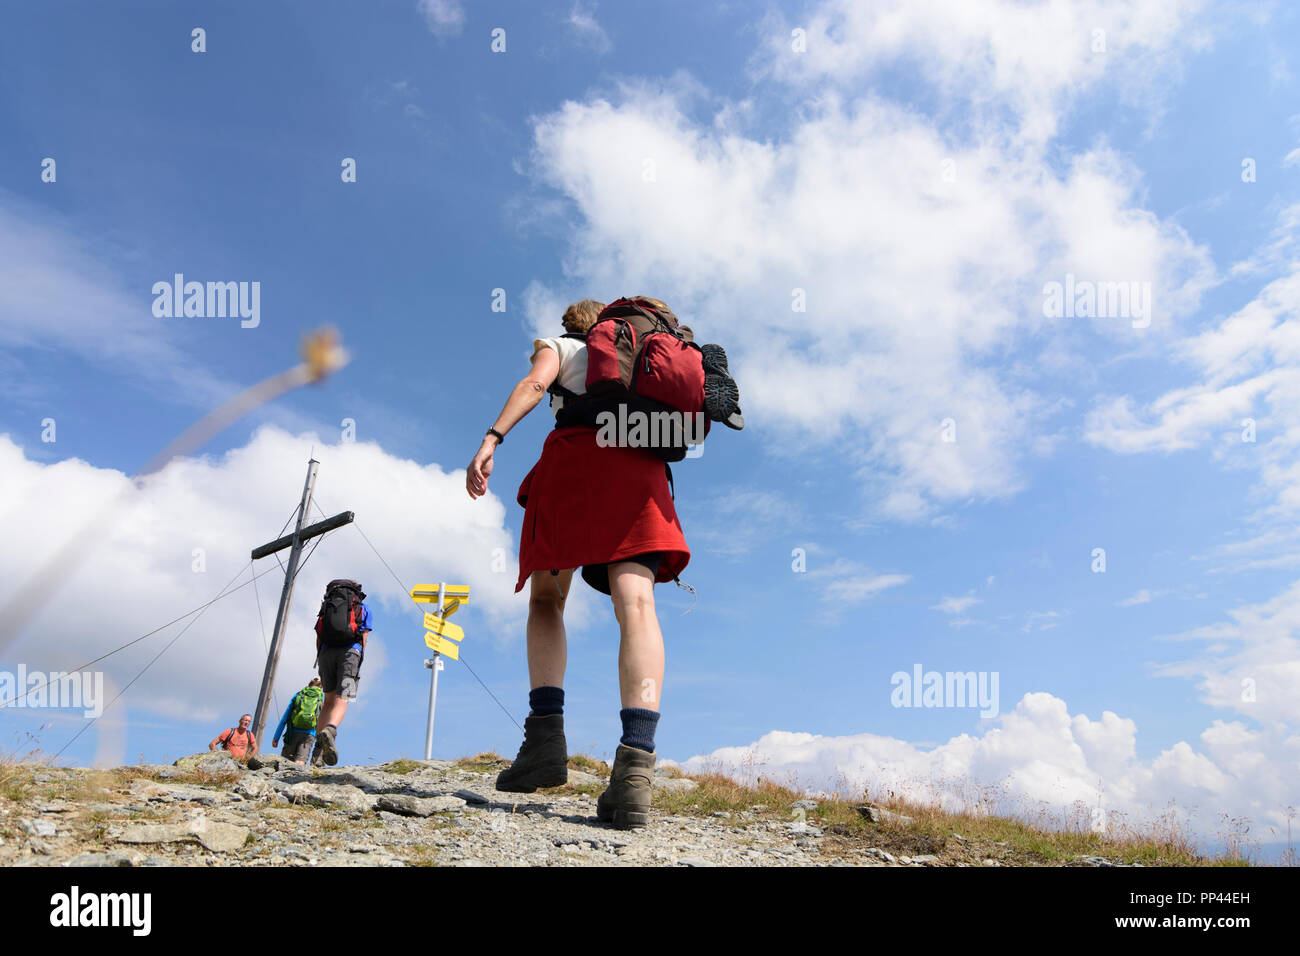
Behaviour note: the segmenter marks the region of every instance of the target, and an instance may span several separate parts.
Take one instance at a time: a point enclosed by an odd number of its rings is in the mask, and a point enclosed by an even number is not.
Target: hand
[[[279,738],[277,738],[273,740],[273,748],[275,748],[279,747],[280,743],[280,742]]]
[[[493,467],[493,457],[497,441],[489,435],[487,439],[481,444],[480,448],[467,468],[466,489],[472,500],[486,494],[488,481]]]

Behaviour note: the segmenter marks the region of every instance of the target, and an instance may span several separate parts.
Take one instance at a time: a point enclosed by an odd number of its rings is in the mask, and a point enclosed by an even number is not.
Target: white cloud
[[[576,2],[569,15],[567,22],[580,42],[590,47],[600,54],[608,53],[612,47],[612,43],[606,32],[595,18],[594,13],[594,7],[587,9],[581,2]]]
[[[1035,392],[1035,377],[1055,395],[1060,377],[1037,368],[1037,352],[1047,346],[1064,368],[1087,339],[1098,335],[1141,349],[1194,309],[1215,275],[1207,253],[1180,228],[1140,208],[1141,175],[1103,144],[1078,152],[1062,167],[1035,141],[987,124],[967,128],[866,93],[855,98],[830,92],[808,100],[778,136],[747,134],[745,112],[678,75],[663,88],[627,83],[612,97],[570,103],[536,121],[533,173],[573,204],[565,282],[599,296],[635,289],[661,295],[706,340],[727,344],[752,430],[784,446],[818,448],[832,441],[878,510],[891,517],[919,520],[950,504],[1011,496],[1024,486],[1021,461],[1041,446],[1035,435],[1055,406]],[[1044,320],[1042,286],[1069,273],[1101,281],[1151,281],[1156,317],[1140,339],[1127,321]],[[942,441],[942,421],[956,422],[956,441]],[[637,144],[634,150],[605,148],[611,142]]]
[[[458,0],[420,0],[418,7],[425,20],[430,32],[439,37],[451,36],[461,33],[465,20],[465,11]]]
[[[1147,589],[1141,589],[1129,598],[1121,600],[1117,606],[1133,606],[1141,604],[1150,603],[1152,599],[1152,593]]]
[[[805,572],[808,579],[817,583],[822,593],[822,608],[851,605],[863,602],[890,588],[906,583],[910,579],[909,575],[894,573],[878,573],[859,563],[837,558],[829,567],[811,569]]]
[[[1204,641],[1206,649],[1198,657],[1162,666],[1156,674],[1196,679],[1204,703],[1250,718],[1278,733],[1290,733],[1289,728],[1300,725],[1300,635],[1300,580],[1266,602],[1238,607],[1228,613],[1231,622],[1217,623],[1174,635],[1180,641]]]
[[[1268,504],[1257,517],[1275,522],[1300,514],[1300,424],[1293,412],[1300,403],[1300,256],[1294,257],[1286,274],[1266,284],[1252,300],[1211,328],[1177,343],[1177,353],[1201,381],[1169,390],[1143,407],[1129,395],[1101,398],[1085,418],[1085,440],[1120,453],[1171,452],[1210,445],[1214,457],[1226,466],[1258,470],[1258,494],[1268,497]],[[1300,205],[1283,212],[1291,238],[1300,234]]]
[[[930,607],[947,614],[960,614],[973,605],[979,603],[981,599],[969,595],[962,597],[946,596],[937,604]]]
[[[859,84],[885,69],[912,68],[917,82],[934,87],[955,110],[974,113],[982,122],[998,123],[1001,114],[1010,111],[1021,134],[1041,142],[1052,136],[1073,97],[1108,78],[1127,99],[1151,103],[1169,76],[1177,75],[1183,51],[1208,45],[1208,30],[1193,28],[1201,3],[1172,0],[1079,0],[1069,3],[1024,3],[1013,0],[972,0],[956,5],[939,0],[825,0],[799,21],[770,18],[764,29],[770,39],[755,67],[793,83]],[[791,32],[803,29],[806,51],[796,53]]]
[[[950,811],[985,812],[1090,828],[1092,807],[1101,806],[1113,832],[1126,824],[1143,828],[1172,804],[1175,818],[1200,839],[1213,839],[1221,828],[1220,812],[1253,820],[1250,836],[1266,841],[1285,833],[1284,811],[1300,787],[1300,742],[1286,734],[1255,731],[1240,722],[1216,721],[1199,736],[1200,750],[1181,740],[1147,762],[1136,758],[1136,722],[1106,710],[1098,720],[1069,713],[1065,702],[1048,693],[1029,693],[978,737],[963,733],[931,749],[872,733],[834,737],[779,731],[770,732],[748,746],[723,748],[683,762],[686,772],[722,771],[749,784],[762,777],[810,791],[879,798],[890,790],[916,803],[940,806]]]
[[[471,585],[471,604],[457,619],[466,629],[467,655],[492,653],[488,643],[520,637],[527,600],[512,592],[518,567],[511,535],[504,526],[510,494],[471,501],[465,491],[463,470],[397,458],[373,443],[330,444],[313,434],[296,435],[264,427],[244,446],[219,457],[175,461],[136,489],[124,474],[73,459],[45,465],[28,459],[7,436],[0,436],[0,520],[13,546],[0,550],[0,577],[17,587],[62,542],[95,521],[87,552],[15,645],[2,649],[8,670],[20,662],[40,671],[76,667],[212,599],[228,580],[249,581],[249,550],[275,537],[300,497],[304,468],[312,447],[320,463],[315,498],[328,515],[352,509],[358,525],[407,586],[441,580]],[[215,603],[123,698],[133,713],[219,721],[254,707],[265,657],[263,634],[272,628],[282,577],[272,557],[253,566],[274,571],[258,581],[262,619],[251,586]],[[376,624],[363,675],[361,703],[382,686],[386,667],[421,668],[420,613],[354,527],[345,527],[324,537],[300,572],[278,676],[280,703],[307,680],[313,659],[312,627],[325,582],[336,577],[356,577],[367,589]],[[103,662],[111,680],[122,686],[180,630],[177,625]],[[580,628],[595,604],[585,595],[576,595],[571,624]],[[104,504],[125,493],[127,499],[111,521],[105,519]],[[195,549],[203,549],[206,572],[194,572]],[[495,548],[504,564],[504,574],[492,571]]]

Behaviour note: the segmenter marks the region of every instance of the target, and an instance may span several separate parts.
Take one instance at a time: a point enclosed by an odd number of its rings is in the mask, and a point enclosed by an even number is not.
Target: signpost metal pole
[[[426,733],[425,752],[424,760],[431,760],[438,679],[438,673],[440,669],[441,657],[439,653],[435,651],[432,659],[425,661],[426,666],[430,668],[432,673]],[[443,614],[445,598],[445,582],[439,582],[437,605],[439,617]]]

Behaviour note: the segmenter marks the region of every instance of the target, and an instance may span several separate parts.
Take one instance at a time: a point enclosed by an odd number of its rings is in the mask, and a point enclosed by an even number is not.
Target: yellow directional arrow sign
[[[459,648],[457,644],[439,637],[433,633],[425,631],[425,640],[427,647],[436,653],[441,654],[454,660],[458,660],[458,654]]]
[[[461,641],[464,636],[464,630],[459,626],[446,621],[442,618],[427,612],[424,616],[424,626],[429,632],[457,642]]]
[[[435,584],[420,584],[411,589],[409,593],[412,600],[418,603],[428,603],[437,604],[439,597],[439,586]],[[469,598],[469,585],[446,585],[443,592],[444,598],[452,598],[459,599],[457,603],[466,603]]]
[[[449,599],[443,608],[441,613],[441,617],[448,618],[458,610],[462,604],[466,602],[458,598],[453,599]]]

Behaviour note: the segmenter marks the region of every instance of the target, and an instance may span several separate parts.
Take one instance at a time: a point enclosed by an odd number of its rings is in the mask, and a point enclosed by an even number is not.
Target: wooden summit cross
[[[314,458],[309,461],[302,497],[294,532],[252,550],[251,555],[253,561],[287,548],[291,549],[285,573],[285,579],[254,718],[253,730],[259,749],[263,748],[263,734],[284,632],[287,622],[292,593],[303,545],[306,541],[354,521],[354,512],[347,511],[304,527],[311,503],[318,463]]]

